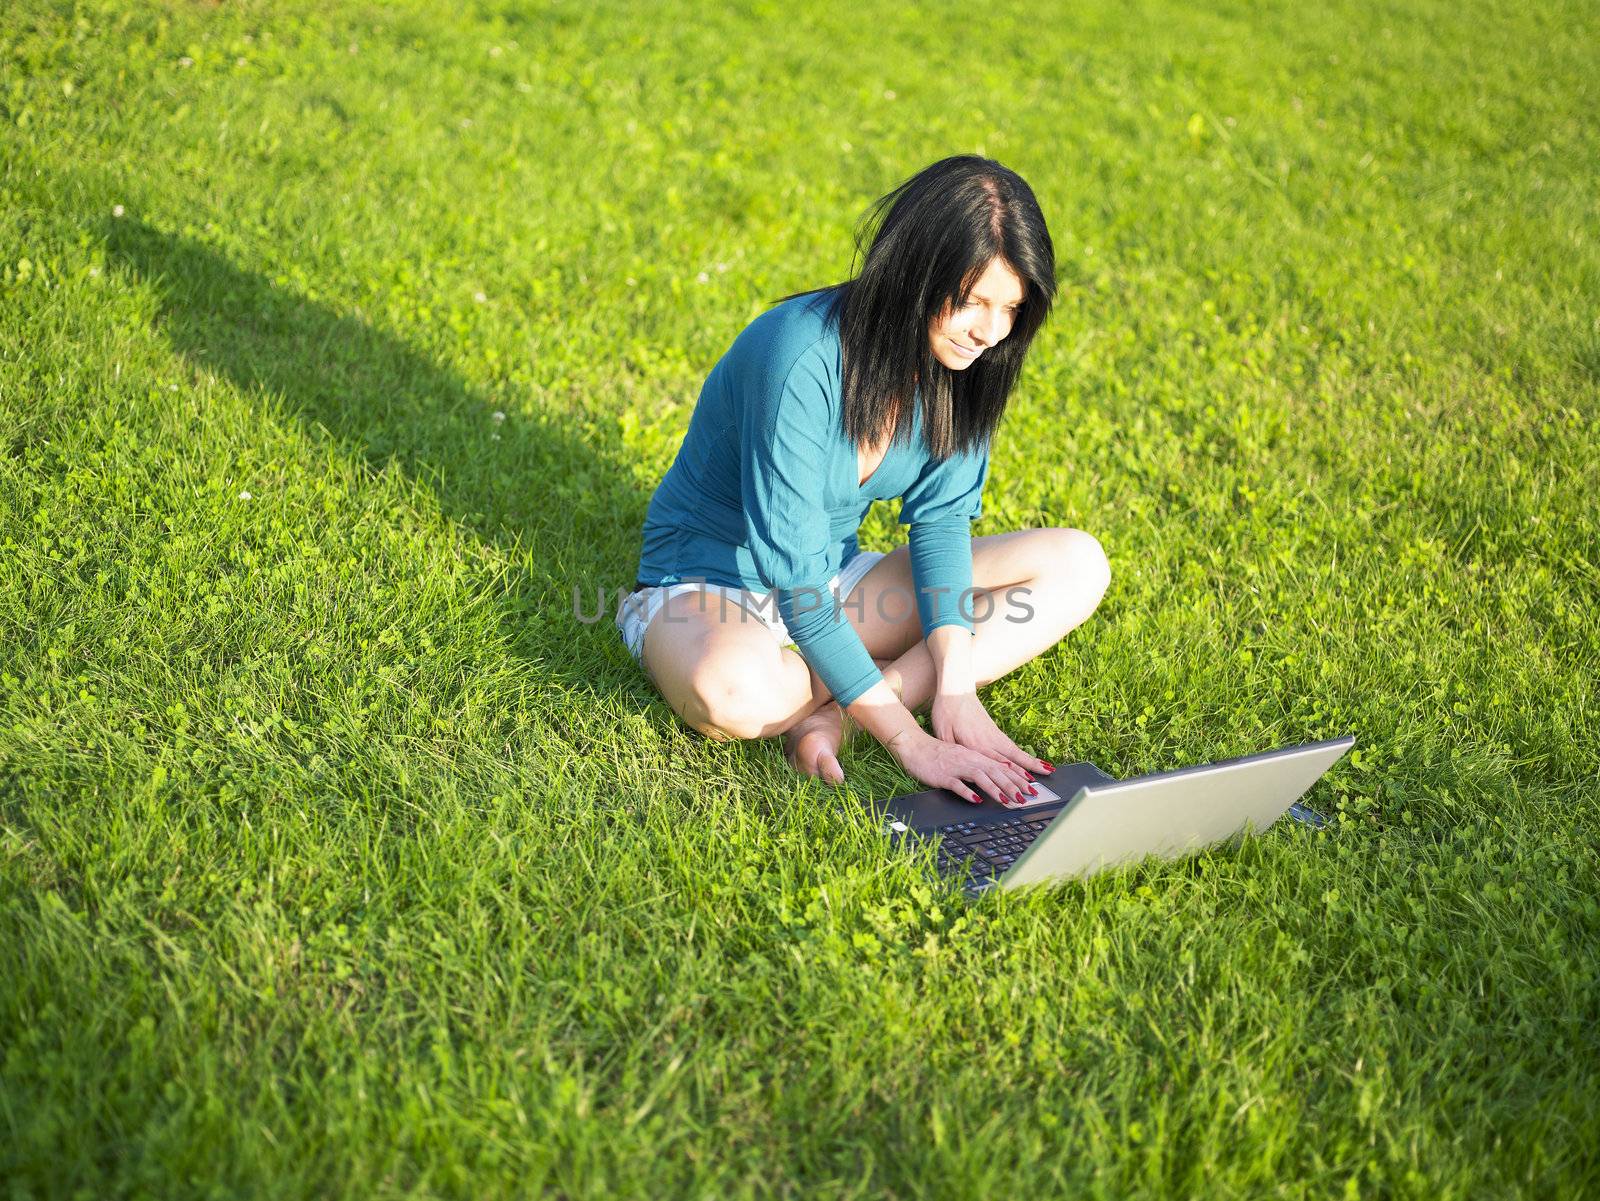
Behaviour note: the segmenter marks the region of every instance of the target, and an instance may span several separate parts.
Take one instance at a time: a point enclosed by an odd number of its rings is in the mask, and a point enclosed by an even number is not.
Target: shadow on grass
[[[594,696],[612,684],[630,692],[630,703],[659,702],[666,721],[673,716],[628,657],[612,624],[619,589],[631,588],[638,550],[637,528],[648,498],[604,450],[542,416],[495,423],[495,401],[357,316],[347,315],[234,265],[214,249],[127,218],[102,227],[110,262],[154,290],[160,305],[160,328],[176,350],[192,362],[226,377],[242,390],[280,398],[285,409],[379,470],[393,464],[429,488],[447,517],[507,551],[517,571],[503,599],[511,645],[538,668],[539,682]],[[615,672],[597,679],[596,666],[603,661]]]

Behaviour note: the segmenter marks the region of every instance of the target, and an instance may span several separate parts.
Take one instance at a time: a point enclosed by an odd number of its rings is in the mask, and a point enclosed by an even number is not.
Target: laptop
[[[1117,781],[1090,763],[1067,763],[1035,781],[1036,794],[1020,806],[1002,807],[990,800],[977,807],[942,788],[871,803],[897,845],[907,847],[933,842],[937,871],[959,884],[968,895],[1082,878],[1151,855],[1172,859],[1225,841],[1248,830],[1263,831],[1285,815],[1316,828],[1326,821],[1299,799],[1355,742],[1348,736]]]

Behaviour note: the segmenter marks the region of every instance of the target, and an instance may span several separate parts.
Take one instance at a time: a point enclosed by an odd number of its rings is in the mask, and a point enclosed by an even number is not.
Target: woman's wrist
[[[935,668],[935,694],[953,694],[976,693],[972,651],[973,633],[957,624],[947,624],[936,628],[926,636],[925,641]]]
[[[922,731],[916,719],[905,707],[895,689],[886,678],[879,681],[843,710],[859,726],[869,732],[884,746],[892,750]]]
[[[905,748],[913,744],[918,736],[927,737],[926,733],[918,726],[912,726],[897,733],[884,743],[885,747],[898,758]]]

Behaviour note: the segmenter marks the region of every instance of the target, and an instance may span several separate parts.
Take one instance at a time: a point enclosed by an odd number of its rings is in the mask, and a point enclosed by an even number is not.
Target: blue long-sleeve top
[[[771,593],[801,655],[845,707],[883,678],[841,605],[826,588],[833,576],[859,552],[857,530],[874,500],[902,496],[899,523],[907,525],[917,608],[924,636],[946,623],[973,629],[958,600],[972,584],[970,521],[982,515],[982,491],[990,465],[987,446],[934,462],[923,440],[919,395],[913,400],[910,439],[896,439],[864,486],[859,484],[858,454],[843,427],[841,342],[830,291],[790,299],[760,314],[741,332],[705,379],[683,443],[647,507],[638,581],[658,585],[698,580]],[[906,612],[902,601],[885,610]]]

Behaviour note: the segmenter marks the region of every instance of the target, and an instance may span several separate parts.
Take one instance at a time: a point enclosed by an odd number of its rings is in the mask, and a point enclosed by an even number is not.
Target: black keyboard
[[[958,877],[970,876],[976,879],[997,877],[1004,873],[1050,823],[1051,816],[1021,816],[983,823],[968,821],[939,826],[932,833],[937,834],[936,865],[940,872]]]

